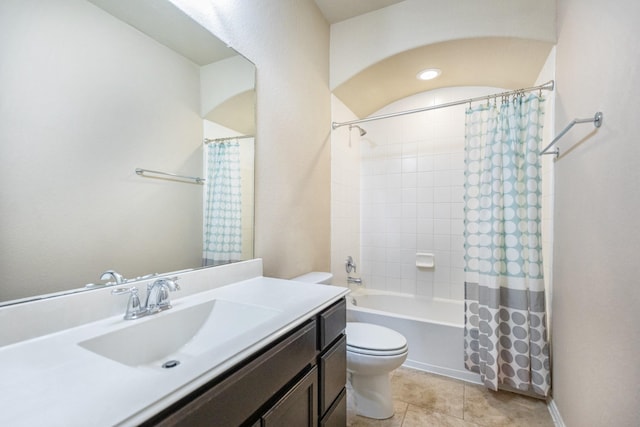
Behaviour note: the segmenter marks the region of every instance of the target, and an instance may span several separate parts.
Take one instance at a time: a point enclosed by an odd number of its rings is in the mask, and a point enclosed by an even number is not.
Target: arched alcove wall
[[[358,116],[363,117],[394,101],[413,94],[442,87],[463,86],[489,86],[516,88],[533,84],[556,41],[555,18],[556,0],[544,0],[536,2],[519,0],[511,1],[489,0],[481,2],[464,2],[407,0],[400,3],[331,25],[330,85],[334,94]],[[430,82],[418,81],[415,76],[421,69],[435,67],[443,70],[442,76]]]

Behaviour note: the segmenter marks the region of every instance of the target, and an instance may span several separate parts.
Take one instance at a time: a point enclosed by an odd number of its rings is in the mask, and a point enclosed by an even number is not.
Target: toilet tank
[[[319,284],[330,284],[333,276],[330,272],[310,272],[293,278],[290,280],[296,281]]]

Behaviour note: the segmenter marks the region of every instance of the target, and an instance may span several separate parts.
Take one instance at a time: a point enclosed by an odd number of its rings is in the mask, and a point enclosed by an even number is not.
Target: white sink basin
[[[160,365],[170,360],[184,361],[210,350],[255,328],[261,323],[277,315],[280,311],[264,307],[239,303],[218,299],[214,299],[181,309],[175,307],[167,311],[137,320],[126,321],[132,325],[80,342],[80,346],[99,355],[129,366]]]

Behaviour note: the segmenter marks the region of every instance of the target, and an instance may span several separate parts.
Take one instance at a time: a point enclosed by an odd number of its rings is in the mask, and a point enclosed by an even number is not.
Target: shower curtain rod
[[[382,115],[369,117],[367,118],[343,122],[332,122],[332,129],[336,129],[343,126],[351,125],[389,118],[411,114],[427,111],[470,103],[485,100],[489,101],[491,98],[506,97],[523,93],[537,91],[548,90],[550,91],[554,89],[554,81],[551,80],[541,85],[494,94],[462,100],[426,107]]]
[[[205,144],[212,143],[220,143],[238,139],[242,139],[253,138],[255,137],[251,135],[247,135],[243,136],[225,137],[212,139],[208,138],[205,138],[204,141]]]

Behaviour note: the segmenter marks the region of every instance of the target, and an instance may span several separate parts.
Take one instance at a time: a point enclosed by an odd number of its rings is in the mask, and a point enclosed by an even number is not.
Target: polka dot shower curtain
[[[227,141],[223,142],[210,143],[206,146],[207,150],[206,159],[207,180],[205,186],[203,221],[203,265],[218,265],[241,260],[242,254],[242,226],[241,193],[240,148],[239,141]]]
[[[546,329],[545,293],[543,277],[540,225],[541,218],[540,145],[543,122],[543,97],[532,95],[504,99],[500,107],[494,102],[469,108],[466,112],[465,145],[465,344],[465,365],[468,370],[479,373],[484,384],[494,391],[503,386],[547,396],[550,390],[549,351]]]

